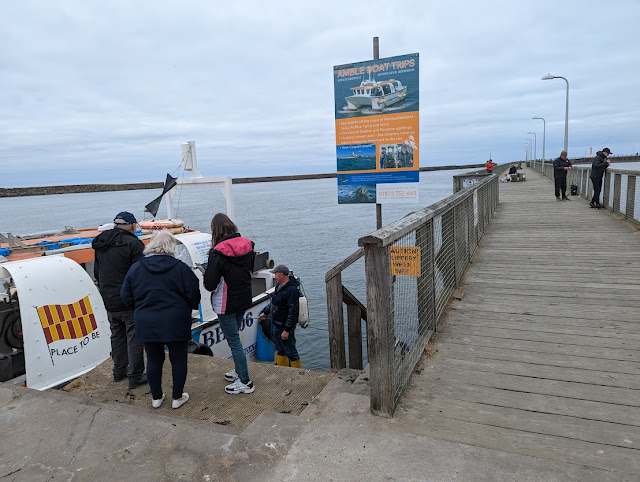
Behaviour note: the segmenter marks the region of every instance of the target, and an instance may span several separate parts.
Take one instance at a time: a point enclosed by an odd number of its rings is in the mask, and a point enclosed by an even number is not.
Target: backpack
[[[298,324],[303,328],[307,328],[309,325],[309,314],[308,301],[301,281],[299,277],[294,276],[294,277],[298,283],[298,288],[300,296],[299,303],[299,307]]]

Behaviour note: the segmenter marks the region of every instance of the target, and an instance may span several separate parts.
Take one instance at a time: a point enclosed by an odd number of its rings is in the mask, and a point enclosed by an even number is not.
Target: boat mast
[[[169,219],[175,219],[176,214],[173,201],[177,186],[181,188],[204,186],[214,186],[219,188],[222,192],[226,200],[227,215],[233,220],[235,219],[234,206],[231,188],[232,184],[232,180],[230,176],[209,177],[203,177],[198,170],[197,159],[194,140],[181,144],[182,152],[182,160],[181,165],[185,171],[191,172],[191,176],[186,179],[178,179],[176,187],[167,192],[167,215]]]

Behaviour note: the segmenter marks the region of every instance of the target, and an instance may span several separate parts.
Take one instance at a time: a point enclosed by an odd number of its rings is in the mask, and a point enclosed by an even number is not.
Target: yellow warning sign
[[[398,246],[390,248],[391,258],[391,275],[420,276],[420,247],[404,247]]]

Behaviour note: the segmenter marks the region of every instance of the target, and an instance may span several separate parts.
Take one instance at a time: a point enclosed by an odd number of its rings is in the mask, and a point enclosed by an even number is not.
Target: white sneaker
[[[229,394],[237,394],[244,393],[248,394],[255,391],[255,387],[252,381],[250,381],[246,384],[242,383],[240,379],[237,379],[235,382],[225,387],[225,392]]]
[[[175,409],[179,408],[185,403],[189,400],[189,394],[185,392],[183,392],[182,397],[178,399],[174,399],[172,402],[172,408]]]
[[[152,402],[152,407],[158,409],[156,408],[160,408],[165,398],[165,394],[162,394],[162,397],[159,399],[153,399]]]
[[[239,379],[239,377],[235,369],[233,369],[230,371],[225,373],[224,376],[225,380],[230,381],[228,382],[233,382]]]

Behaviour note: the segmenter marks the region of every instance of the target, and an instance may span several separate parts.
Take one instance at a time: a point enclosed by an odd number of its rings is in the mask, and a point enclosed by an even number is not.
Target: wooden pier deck
[[[640,480],[640,232],[607,212],[590,209],[586,201],[575,196],[570,202],[556,202],[552,182],[535,172],[527,170],[527,182],[500,184],[500,202],[494,218],[479,246],[463,281],[463,299],[454,301],[434,344],[434,355],[420,362],[393,420],[399,429],[421,435],[511,453],[526,455],[610,471],[611,479]]]

